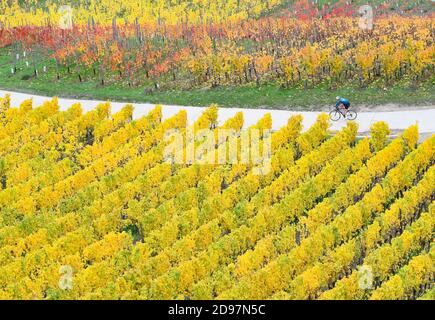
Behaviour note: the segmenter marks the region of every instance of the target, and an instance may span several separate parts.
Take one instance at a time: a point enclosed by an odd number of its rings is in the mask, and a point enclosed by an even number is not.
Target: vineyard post
[[[77,50],[74,50],[74,58],[76,67],[76,71],[78,74],[79,81],[82,82],[83,78],[82,80],[81,71],[81,66],[79,56]]]
[[[36,46],[33,51],[32,58],[33,65],[34,71],[34,75],[36,79],[38,77],[37,60],[38,49]]]
[[[18,43],[16,42],[15,41],[12,47],[13,49],[11,53],[11,63],[12,65],[11,72],[14,76],[15,75],[17,71],[18,51],[17,46],[18,48]]]
[[[56,66],[56,76],[57,80],[60,80],[60,75],[59,68],[60,70],[59,66],[59,62],[58,58],[55,58]]]
[[[358,13],[361,15],[359,21],[359,28],[363,30],[371,30],[373,29],[373,25],[374,11],[372,6],[368,5],[364,5],[360,7],[359,6]]]
[[[6,189],[7,185],[7,178],[5,173],[6,171],[6,164],[4,159],[0,159],[0,170],[1,188],[2,190]]]

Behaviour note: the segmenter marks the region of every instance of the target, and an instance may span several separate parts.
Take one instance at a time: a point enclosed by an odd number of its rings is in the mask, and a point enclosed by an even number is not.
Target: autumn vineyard
[[[253,175],[251,165],[177,165],[163,161],[163,133],[170,128],[186,129],[186,113],[181,112],[163,121],[159,105],[142,119],[131,121],[131,105],[111,116],[109,104],[102,104],[93,111],[83,114],[79,104],[60,112],[55,98],[34,109],[30,100],[15,108],[9,108],[9,98],[2,99],[1,120],[1,143],[0,297],[7,299],[196,299],[400,299],[433,298],[433,244],[435,181],[435,135],[418,145],[418,126],[412,126],[390,142],[388,124],[380,122],[372,125],[372,138],[356,139],[357,125],[353,122],[333,136],[329,136],[329,116],[322,114],[311,128],[302,132],[301,115],[290,118],[286,126],[272,134],[272,170],[266,175]],[[224,127],[241,130],[244,115],[240,113],[220,126],[216,125],[217,109],[210,106],[193,125],[195,129]],[[74,271],[73,284],[69,290],[59,289],[59,269],[68,265]],[[370,266],[373,278],[370,290],[361,286],[360,266]],[[270,128],[272,119],[267,115],[251,128]],[[216,149],[226,145],[222,140]]]
[[[219,88],[271,86],[286,89],[340,88],[346,85],[358,89],[400,86],[415,88],[428,85],[434,78],[433,1],[375,1],[374,6],[376,28],[368,30],[361,28],[361,19],[358,15],[358,1],[350,5],[348,1],[316,2],[275,0],[203,1],[179,1],[174,5],[168,0],[149,1],[76,1],[66,8],[57,1],[11,1],[0,3],[0,62],[3,62],[5,79],[0,81],[2,88],[18,87],[30,91],[42,91],[51,96],[50,84],[61,84],[60,90],[71,95],[81,95],[85,89],[102,92],[109,91],[103,97],[127,89],[136,89],[135,101],[160,93],[166,101],[166,95],[175,90],[183,95],[189,90],[211,90]],[[79,88],[70,93],[69,83]],[[217,103],[229,104],[223,98]],[[187,100],[185,106],[196,102]],[[239,103],[235,97],[230,103]],[[116,97],[124,98],[120,92]]]
[[[292,113],[283,127],[272,131],[272,116],[268,112],[253,125],[246,125],[247,112],[238,112],[224,122],[218,116],[223,99],[206,105],[193,123],[184,109],[166,118],[160,103],[143,117],[134,117],[134,105],[129,103],[115,113],[108,101],[91,110],[77,102],[65,109],[56,96],[74,96],[82,92],[105,101],[117,92],[128,99],[131,92],[139,92],[140,98],[149,103],[154,94],[165,103],[172,92],[187,92],[198,101],[222,88],[242,91],[274,87],[292,99],[290,92],[324,103],[344,87],[367,97],[361,103],[383,98],[391,88],[404,87],[404,96],[426,94],[432,106],[435,63],[434,1],[371,1],[374,17],[361,17],[364,1],[208,0],[75,0],[67,1],[6,0],[0,2],[0,89],[41,94],[59,90],[39,105],[28,99],[16,106],[9,95],[0,96],[0,300],[421,300],[435,300],[435,134],[421,134],[418,123],[398,132],[385,121],[371,122],[370,131],[361,136],[358,121],[345,121],[341,130],[332,130],[330,115],[320,112],[312,126],[303,126],[304,116]],[[241,147],[246,135],[257,142],[263,152],[270,141],[270,170],[258,172],[258,162],[232,163],[226,157],[224,163],[179,163],[167,158],[168,132],[177,131],[185,143],[204,130],[211,131],[212,149],[201,157],[213,157],[235,146],[238,161],[250,152]],[[220,129],[232,132],[232,140],[220,137]],[[178,149],[185,158],[189,150],[184,144]],[[206,143],[200,139],[192,144],[196,149]],[[277,104],[271,94],[269,109]]]

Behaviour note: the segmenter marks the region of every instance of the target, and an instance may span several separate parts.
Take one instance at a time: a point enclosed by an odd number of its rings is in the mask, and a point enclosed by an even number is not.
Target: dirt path
[[[427,107],[410,107],[410,110],[403,110],[403,107],[399,107],[391,104],[377,107],[366,107],[358,108],[359,115],[356,121],[359,125],[359,132],[362,134],[369,131],[371,126],[374,122],[381,121],[387,122],[393,131],[398,131],[403,130],[417,122],[421,133],[429,134],[435,132],[435,106]],[[304,128],[310,127],[315,121],[317,117],[321,112],[299,112],[279,110],[227,108],[221,108],[219,111],[219,122],[222,122],[238,113],[236,112],[243,111],[245,118],[245,126],[251,125],[257,122],[264,114],[269,113],[272,115],[274,131],[285,125],[289,117],[296,114],[302,114],[304,118]],[[187,111],[189,121],[192,122],[202,113],[203,108],[197,107],[164,105],[162,109],[164,118],[171,116],[183,109]],[[50,97],[46,97],[21,93],[17,93],[0,90],[0,96],[10,93],[13,106],[18,106],[22,101],[32,98],[35,106],[39,106]],[[59,98],[59,104],[62,110],[66,109],[74,103],[80,102],[85,111],[92,110],[100,101],[69,99]],[[156,105],[143,103],[134,103],[134,118],[138,118],[148,113]],[[345,126],[347,121],[342,119],[332,124],[332,130],[338,130]],[[126,103],[120,103],[112,102],[112,112],[116,112],[122,108]]]

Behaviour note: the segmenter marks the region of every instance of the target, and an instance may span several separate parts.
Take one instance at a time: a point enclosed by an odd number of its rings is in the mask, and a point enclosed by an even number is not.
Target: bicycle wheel
[[[342,114],[337,110],[332,110],[329,114],[331,120],[334,121],[338,121],[340,118]]]
[[[346,117],[349,120],[355,120],[357,117],[357,112],[350,110],[349,110]]]

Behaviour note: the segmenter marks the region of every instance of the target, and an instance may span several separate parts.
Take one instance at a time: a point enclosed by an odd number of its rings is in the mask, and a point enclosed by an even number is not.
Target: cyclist
[[[338,96],[337,98],[336,96],[336,102],[337,100],[335,107],[340,110],[343,110],[344,112],[344,114],[342,115],[346,116],[348,112],[351,105],[349,100]]]

